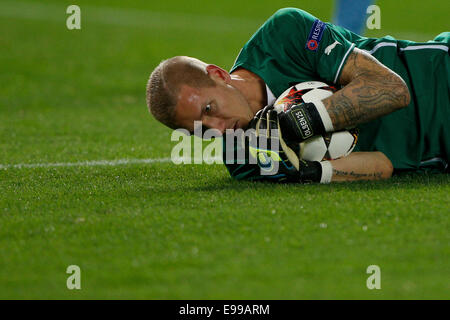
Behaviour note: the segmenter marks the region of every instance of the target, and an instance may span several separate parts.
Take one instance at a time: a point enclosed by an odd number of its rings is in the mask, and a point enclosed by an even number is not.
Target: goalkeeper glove
[[[258,112],[250,124],[250,128],[255,129],[256,140],[258,144],[257,152],[253,151],[250,145],[250,153],[257,158],[259,165],[263,171],[266,167],[271,170],[270,174],[280,174],[285,176],[285,180],[289,182],[299,182],[303,183],[312,182],[330,182],[332,171],[330,162],[322,163],[315,161],[307,161],[299,159],[297,155],[286,143],[283,139],[280,124],[279,114],[273,108],[273,106],[267,106]],[[275,162],[279,166],[269,164]]]
[[[295,105],[285,112],[279,114],[279,118],[283,133],[286,141],[299,143],[315,135],[321,135],[327,132],[335,131],[328,113],[325,107],[321,101],[315,103],[303,103]]]

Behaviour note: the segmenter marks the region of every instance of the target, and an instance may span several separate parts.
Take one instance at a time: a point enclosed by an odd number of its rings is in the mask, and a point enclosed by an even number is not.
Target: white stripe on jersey
[[[366,51],[370,54],[372,54],[379,49],[379,48],[388,46],[397,47],[397,44],[392,42],[380,42],[382,43],[378,43],[374,48],[373,46],[373,49],[369,51],[365,50]]]
[[[409,46],[404,48],[400,48],[401,51],[417,50],[426,49],[437,49],[442,50],[448,52],[450,48],[444,45],[432,45],[426,44],[428,45],[419,45]]]
[[[400,51],[418,50],[425,49],[436,49],[445,51],[449,51],[448,47],[444,45],[430,44],[423,44],[421,45],[414,45],[403,48],[400,48]],[[392,42],[382,42],[375,45],[371,51],[364,50],[372,55],[375,52],[380,48],[388,46],[391,47],[397,47],[397,44]]]
[[[427,49],[433,49],[442,50],[448,52],[450,48],[444,45],[430,44],[422,44],[424,45],[419,45],[409,46],[404,48],[400,48],[400,51],[418,50]],[[382,42],[375,45],[370,51],[366,50],[362,50],[367,52],[370,54],[372,54],[382,47],[397,47],[397,43],[389,42]],[[334,83],[336,83],[338,75],[342,66],[343,62],[346,58],[350,50],[354,46],[352,46],[346,54],[343,59],[334,80]]]
[[[355,46],[355,45],[353,42],[351,46],[348,50],[344,56],[338,69],[336,73],[336,74],[335,78],[333,82],[336,83],[337,79],[344,62],[349,54],[353,49]]]

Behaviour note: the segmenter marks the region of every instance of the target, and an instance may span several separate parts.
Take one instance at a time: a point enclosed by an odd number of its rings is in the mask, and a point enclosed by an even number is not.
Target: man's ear
[[[211,79],[215,81],[222,81],[228,84],[232,83],[231,82],[231,77],[229,73],[225,70],[215,65],[210,64],[206,66],[206,70]]]

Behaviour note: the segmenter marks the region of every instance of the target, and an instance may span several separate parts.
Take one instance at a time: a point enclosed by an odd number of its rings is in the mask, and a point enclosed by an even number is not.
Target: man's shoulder
[[[299,24],[312,17],[309,13],[301,9],[297,8],[289,7],[285,7],[287,8],[282,8],[276,11],[266,22],[267,25],[275,24],[278,27],[282,26],[286,26],[292,23]]]
[[[272,18],[276,19],[291,18],[297,18],[305,15],[309,15],[310,14],[301,9],[292,7],[285,7],[287,8],[282,8],[277,10],[272,16]]]
[[[288,7],[279,9],[267,19],[261,27],[257,30],[246,44],[247,47],[252,47],[255,45],[260,45],[266,42],[270,42],[277,38],[278,41],[282,41],[285,39],[290,39],[293,35],[306,34],[309,30],[313,22],[316,18],[307,12],[298,8]]]

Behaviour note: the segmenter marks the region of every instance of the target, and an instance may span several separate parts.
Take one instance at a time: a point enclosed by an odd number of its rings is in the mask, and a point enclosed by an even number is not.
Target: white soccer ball
[[[346,156],[352,152],[356,144],[358,136],[358,129],[354,129],[344,130],[325,134],[321,136],[315,136],[308,139],[296,146],[291,146],[297,153],[300,159],[311,161],[333,160]],[[292,106],[305,102],[309,102],[316,103],[332,95],[336,90],[336,88],[319,81],[311,81],[298,84],[289,88],[278,97],[274,104],[274,108],[278,113],[288,111]]]

